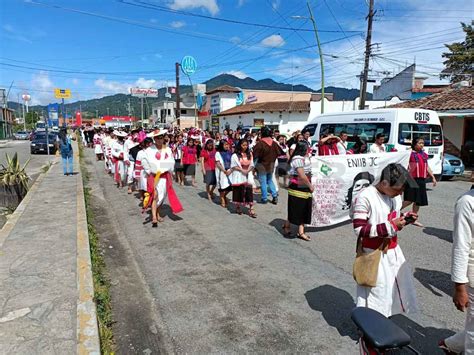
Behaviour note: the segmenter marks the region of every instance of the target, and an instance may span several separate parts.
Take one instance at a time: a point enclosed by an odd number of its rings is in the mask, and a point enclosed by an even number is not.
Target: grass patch
[[[42,173],[44,173],[48,172],[52,165],[52,162],[48,162],[48,163],[42,166],[41,169]]]
[[[91,205],[91,201],[90,188],[87,186],[90,176],[84,164],[83,148],[81,142],[79,142],[79,151],[81,172],[83,178],[84,192],[88,229],[91,257],[94,288],[94,300],[96,304],[99,330],[101,354],[114,354],[114,339],[112,329],[113,320],[112,315],[110,289],[110,281],[106,275],[106,265],[100,249],[99,240],[94,224],[94,214]]]

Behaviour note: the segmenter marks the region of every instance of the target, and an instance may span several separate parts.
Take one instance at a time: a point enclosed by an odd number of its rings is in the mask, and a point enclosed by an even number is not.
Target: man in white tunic
[[[401,215],[400,211],[402,204],[401,195],[406,185],[417,185],[406,169],[399,164],[390,164],[383,169],[380,181],[376,186],[372,185],[361,191],[356,198],[351,211],[355,233],[361,240],[364,253],[370,253],[382,245],[388,247],[386,253],[382,253],[379,265],[376,286],[372,287],[357,285],[357,307],[367,307],[375,310],[388,317],[396,314],[413,312],[417,310],[415,289],[413,283],[412,273],[397,242],[397,233],[407,225],[407,215]],[[411,223],[418,218],[416,214],[409,212],[413,219]]]
[[[453,237],[452,256],[452,273],[451,278],[454,283],[454,292],[453,301],[457,309],[466,313],[465,329],[446,339],[440,342],[439,347],[449,354],[457,354],[462,353],[471,355],[474,354],[474,243],[472,243],[474,230],[474,184],[471,190],[461,196],[457,201],[455,208]]]
[[[127,167],[125,164],[125,155],[124,140],[127,135],[127,133],[119,131],[114,131],[114,134],[118,139],[113,143],[112,148],[112,154],[114,170],[114,180],[118,187],[123,187],[127,172]]]
[[[160,214],[160,209],[166,196],[168,196],[169,203],[172,210],[175,214],[182,211],[182,207],[172,187],[172,174],[175,163],[171,149],[164,144],[164,137],[167,133],[167,130],[155,130],[148,135],[153,138],[155,143],[154,148],[150,147],[145,150],[145,155],[142,161],[143,168],[147,176],[147,191],[143,205],[145,209],[151,206],[152,216],[152,227],[157,227],[157,223],[164,221]]]

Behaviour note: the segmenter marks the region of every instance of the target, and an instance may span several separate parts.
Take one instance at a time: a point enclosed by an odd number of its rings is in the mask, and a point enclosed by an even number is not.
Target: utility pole
[[[144,113],[144,99],[142,96],[141,101],[141,126],[143,129]]]
[[[310,19],[313,25],[314,31],[316,38],[319,53],[321,70],[321,87],[322,85],[321,92],[321,114],[324,113],[325,88],[324,69],[323,52],[322,54],[321,44],[319,38],[316,22],[313,16],[309,1],[307,1],[307,6],[309,11],[310,17]]]
[[[175,63],[176,73],[176,114],[177,124],[179,128],[180,126],[180,95],[179,84],[180,86],[179,79],[180,81],[179,75],[180,65],[179,63]]]
[[[361,87],[360,96],[359,109],[364,111],[365,107],[366,93],[369,67],[369,63],[371,52],[371,46],[372,26],[373,18],[375,14],[374,9],[374,0],[369,0],[369,13],[367,17],[368,21],[368,27],[366,39],[366,46],[365,55],[364,70],[362,74],[362,83]]]

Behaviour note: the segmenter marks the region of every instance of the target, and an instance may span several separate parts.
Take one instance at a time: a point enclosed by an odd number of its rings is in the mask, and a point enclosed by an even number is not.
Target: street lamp
[[[307,5],[310,16],[308,19],[308,17],[298,16],[292,16],[293,19],[302,19],[311,20],[312,23],[314,28],[314,31],[318,47],[320,60],[321,72],[321,83],[322,87],[321,92],[322,96],[321,101],[321,113],[325,113],[324,112],[325,84],[324,77],[324,68],[323,55],[320,42],[316,24],[309,2],[310,1],[307,1]]]

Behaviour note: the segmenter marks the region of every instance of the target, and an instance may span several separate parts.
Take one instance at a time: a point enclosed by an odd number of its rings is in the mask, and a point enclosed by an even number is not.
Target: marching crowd
[[[94,149],[97,159],[104,162],[104,170],[113,176],[117,188],[127,187],[130,194],[135,190],[140,191],[143,209],[151,209],[153,228],[163,221],[159,210],[166,196],[174,214],[180,213],[183,208],[173,188],[173,182],[183,186],[189,177],[191,186],[196,186],[196,171],[199,166],[205,182],[208,199],[213,202],[217,188],[220,205],[226,209],[229,204],[228,194],[232,193],[232,202],[238,215],[246,211],[250,217],[256,218],[254,194],[260,188],[260,202],[278,204],[278,191],[282,186],[288,190],[288,217],[282,228],[285,235],[291,235],[291,224],[298,226],[297,237],[306,240],[310,240],[303,227],[311,223],[314,187],[311,182],[311,156],[374,153],[386,153],[383,134],[378,134],[370,148],[364,140],[357,138],[350,149],[347,145],[348,133],[342,132],[337,136],[326,134],[321,136],[317,145],[311,146],[310,131],[295,132],[291,137],[263,126],[259,133],[226,130],[221,134],[196,129],[182,130],[157,129],[149,131],[138,129],[128,131],[87,127],[80,130],[84,144]],[[426,185],[429,177],[435,187],[437,182],[428,165],[428,156],[424,150],[424,139],[420,137],[412,140],[408,169],[399,164],[388,164],[375,185],[370,178],[350,204],[354,231],[357,237],[357,254],[353,272],[357,287],[356,306],[372,308],[388,317],[400,313],[409,313],[417,308],[412,272],[407,266],[403,253],[397,241],[397,233],[410,224],[422,226],[418,221],[419,208],[428,204]],[[454,301],[458,310],[468,310],[466,330],[440,342],[439,347],[448,353],[470,349],[474,352],[474,283],[474,264],[468,256],[474,254],[471,244],[473,225],[474,196],[472,190],[461,200],[465,205],[456,208],[453,257],[453,281],[457,283]],[[410,205],[414,205],[409,213],[401,211]]]

